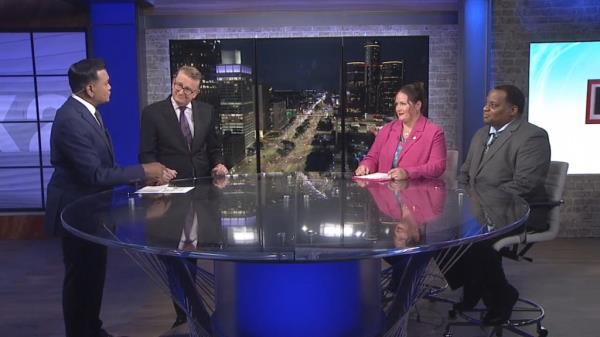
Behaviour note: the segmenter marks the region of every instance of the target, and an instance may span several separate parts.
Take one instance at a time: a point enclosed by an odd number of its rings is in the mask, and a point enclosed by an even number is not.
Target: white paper
[[[352,177],[355,179],[364,180],[381,181],[384,181],[391,180],[391,177],[386,173],[380,172],[376,172],[378,173],[367,174],[369,175],[356,176]]]
[[[135,193],[142,194],[156,193],[157,194],[169,194],[186,193],[194,188],[193,186],[183,187],[164,185],[160,185],[158,186],[146,186],[136,191]]]

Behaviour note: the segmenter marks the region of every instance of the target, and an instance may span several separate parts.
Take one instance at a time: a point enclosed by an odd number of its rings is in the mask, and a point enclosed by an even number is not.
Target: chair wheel
[[[548,336],[548,330],[546,328],[542,327],[541,327],[536,331],[538,332],[538,336],[540,337],[544,337]]]

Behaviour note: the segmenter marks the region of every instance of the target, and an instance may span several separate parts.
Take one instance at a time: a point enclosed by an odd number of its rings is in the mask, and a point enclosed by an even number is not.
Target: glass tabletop
[[[389,256],[437,250],[499,236],[512,230],[524,222],[530,212],[527,203],[519,197],[485,186],[476,186],[468,190],[447,188],[443,180],[420,180],[404,182],[374,182],[356,181],[349,175],[330,173],[316,174],[293,173],[281,174],[234,175],[218,179],[207,178],[173,181],[172,186],[188,186],[194,188],[186,193],[172,194],[138,194],[133,187],[122,187],[80,199],[66,207],[62,214],[63,224],[67,230],[80,237],[103,245],[134,249],[148,253],[217,260],[252,261],[308,261],[339,260]]]

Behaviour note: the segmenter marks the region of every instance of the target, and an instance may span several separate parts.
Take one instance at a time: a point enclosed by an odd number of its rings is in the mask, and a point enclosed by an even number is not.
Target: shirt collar
[[[76,100],[81,103],[89,110],[91,114],[95,116],[95,114],[96,108],[90,103],[86,101],[82,98],[74,94],[71,94],[72,97]]]
[[[175,111],[179,112],[179,107],[180,107],[171,95],[170,99],[173,107]],[[192,106],[191,102],[185,106],[186,108],[186,110],[191,110]]]
[[[489,133],[490,134],[497,134],[503,131],[510,125],[512,121],[507,123],[499,129],[494,128],[496,127],[490,126]]]

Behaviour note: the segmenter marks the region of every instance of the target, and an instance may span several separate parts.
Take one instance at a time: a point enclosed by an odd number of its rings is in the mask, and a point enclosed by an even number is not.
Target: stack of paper
[[[378,173],[374,173],[366,175],[359,176],[355,176],[352,178],[356,180],[375,181],[386,181],[391,180],[391,177],[386,173],[380,172],[376,172]]]
[[[147,194],[152,193],[165,194],[186,193],[194,188],[193,186],[183,187],[164,185],[160,185],[158,186],[146,186],[136,191],[136,193],[141,194]]]

